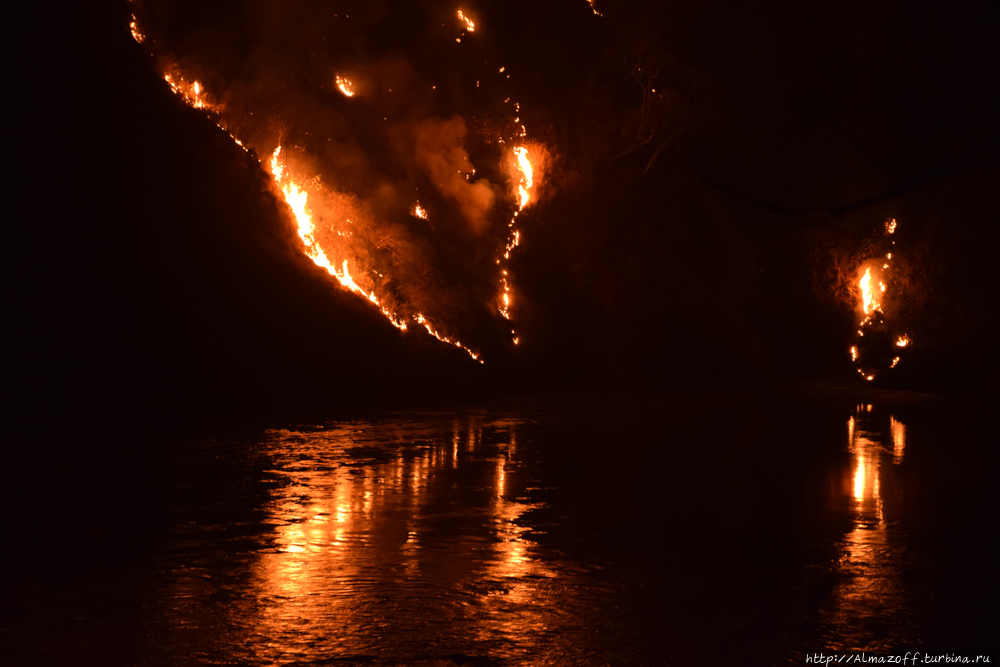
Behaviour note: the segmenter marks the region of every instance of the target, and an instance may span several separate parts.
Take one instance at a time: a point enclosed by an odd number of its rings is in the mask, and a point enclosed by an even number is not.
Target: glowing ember
[[[891,219],[885,223],[885,229],[887,234],[894,234],[897,224],[895,219]]]
[[[475,24],[467,17],[463,13],[462,9],[458,9],[457,14],[458,19],[464,23],[467,31],[471,33],[475,31]]]
[[[353,97],[355,93],[352,82],[348,79],[337,74],[335,77],[336,84],[339,90],[347,97]]]

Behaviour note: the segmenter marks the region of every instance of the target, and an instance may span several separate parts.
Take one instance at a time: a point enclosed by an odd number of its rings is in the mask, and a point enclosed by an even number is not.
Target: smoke
[[[483,180],[472,183],[467,180],[474,170],[462,143],[467,131],[465,121],[461,116],[456,115],[447,120],[426,119],[414,127],[414,158],[417,164],[429,174],[439,191],[453,199],[475,233],[482,233],[488,224],[487,215],[493,204],[494,195],[489,182]]]

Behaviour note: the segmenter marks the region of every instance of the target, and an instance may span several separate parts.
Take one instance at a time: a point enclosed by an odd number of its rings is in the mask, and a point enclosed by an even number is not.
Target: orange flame
[[[165,74],[164,79],[175,93],[183,97],[188,104],[194,108],[199,109],[207,109],[211,111],[215,111],[214,106],[209,103],[204,90],[198,80],[190,84],[177,74]]]
[[[463,13],[462,9],[458,8],[457,15],[458,19],[464,23],[467,31],[471,33],[475,31],[475,24],[467,17]]]
[[[335,77],[336,84],[339,90],[347,97],[352,97],[356,94],[353,88],[353,83],[348,79],[337,74]]]
[[[132,15],[132,20],[130,23],[130,31],[132,35],[136,42],[142,44],[145,40],[145,36],[140,32],[138,27],[137,22],[135,15]]]

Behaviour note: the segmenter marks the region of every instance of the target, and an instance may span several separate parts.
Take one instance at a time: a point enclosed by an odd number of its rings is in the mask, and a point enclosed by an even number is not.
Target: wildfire
[[[351,274],[349,267],[349,260],[344,259],[339,268],[329,260],[326,254],[315,238],[316,228],[306,207],[308,195],[299,185],[287,175],[287,167],[280,157],[282,147],[278,146],[270,161],[270,170],[294,215],[298,226],[298,234],[303,243],[306,255],[318,266],[323,268],[340,282],[345,288],[362,296],[375,305],[392,324],[401,330],[406,331],[407,325],[405,320],[384,305],[373,290],[367,291],[359,285]],[[474,360],[484,363],[479,354],[457,341],[445,336],[435,329],[423,314],[418,312],[412,316],[413,320],[422,325],[429,334],[439,340],[463,350]],[[426,213],[417,205],[415,210]]]
[[[470,33],[475,31],[475,23],[465,16],[461,8],[459,8],[457,12],[457,18],[465,24],[465,29]]]
[[[870,344],[866,342],[866,346],[883,347],[875,354],[869,349],[866,356],[878,358],[874,363],[870,358],[866,368],[862,367],[862,352],[859,345],[851,346],[850,351],[851,360],[857,365],[857,372],[867,381],[874,380],[878,371],[870,366],[894,368],[898,365],[901,357],[886,354],[886,348],[892,344],[886,337],[888,325],[884,310],[885,298],[892,283],[892,252],[880,252],[875,258],[864,262],[858,270],[860,275],[857,280],[858,305],[860,311],[857,334],[860,339],[871,333],[874,338]],[[897,226],[896,219],[890,219],[884,223],[884,234],[886,238],[895,233]],[[909,343],[909,338],[904,334],[894,340],[895,347],[906,347]]]
[[[272,174],[276,193],[289,206],[304,254],[346,289],[359,295],[377,307],[394,326],[404,331],[416,323],[438,340],[463,350],[482,364],[479,354],[459,342],[448,324],[448,310],[452,297],[429,269],[433,269],[416,250],[418,246],[405,221],[379,219],[367,206],[369,202],[349,193],[336,192],[320,181],[319,175],[301,173],[302,167],[289,145],[277,147],[263,165]],[[244,115],[253,116],[239,94],[228,90],[222,98],[209,95],[202,83],[158,52],[162,36],[153,31],[148,40],[134,15],[128,27],[135,41],[148,43],[162,65],[163,79],[189,106],[211,113],[210,118],[251,156],[262,150],[259,142],[274,140],[269,130],[260,131],[261,124],[270,120],[246,119]],[[512,191],[507,204],[513,206],[505,245],[499,250],[497,264],[503,264],[521,241],[521,231],[515,228],[517,216],[537,199],[536,191],[547,155],[543,146],[526,144],[527,129],[520,122],[520,106],[514,103],[516,128],[498,141],[515,148],[501,147],[502,165],[508,172]],[[501,266],[499,305],[501,315],[509,321],[513,304],[512,280],[506,266]],[[327,69],[333,76],[335,87],[349,99],[363,92],[345,75]],[[409,213],[416,218],[430,222],[429,211],[418,202],[413,203]],[[468,33],[475,32],[476,23],[459,7],[457,17]],[[513,344],[520,343],[515,330],[511,330]],[[323,141],[310,135],[304,142]],[[427,234],[427,228],[418,226],[419,234]],[[199,75],[205,64],[197,63]]]
[[[335,79],[337,88],[347,97],[352,97],[356,94],[353,88],[353,83],[348,79],[336,74]]]

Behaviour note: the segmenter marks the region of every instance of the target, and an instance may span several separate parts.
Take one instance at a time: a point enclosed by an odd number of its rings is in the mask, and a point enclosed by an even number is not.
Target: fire
[[[595,8],[594,4],[594,0],[587,0],[588,4],[595,15],[600,16],[602,16],[601,12],[600,12]]]
[[[475,23],[465,16],[461,8],[458,8],[457,15],[458,19],[464,23],[467,31],[471,33],[475,31]]]
[[[511,252],[520,244],[521,238],[520,231],[515,228],[517,216],[531,203],[535,184],[535,175],[536,169],[531,160],[528,147],[524,146],[517,146],[512,149],[514,172],[517,184],[517,207],[508,225],[509,231],[508,238],[503,255],[503,260],[509,260]],[[498,306],[499,313],[506,319],[511,320],[512,295],[507,270],[502,270],[501,287]],[[518,340],[515,335],[514,341],[516,345]],[[498,258],[497,263],[502,263]]]
[[[523,147],[515,147],[513,151],[516,157],[517,163],[517,167],[521,174],[520,182],[518,186],[519,198],[519,209],[523,209],[530,201],[530,193],[534,183],[532,166],[527,154],[527,148]]]
[[[851,360],[857,365],[857,372],[867,381],[873,381],[877,374],[877,366],[884,368],[895,368],[901,360],[899,356],[887,353],[893,343],[898,347],[905,347],[910,343],[906,333],[893,339],[887,337],[888,329],[891,325],[891,318],[886,316],[885,307],[887,297],[891,296],[890,287],[894,285],[892,269],[893,252],[886,252],[883,244],[883,250],[870,259],[862,263],[858,270],[856,286],[859,312],[858,331],[859,343],[865,343],[867,352],[860,349],[860,344],[850,347]],[[894,234],[898,225],[894,218],[884,223],[884,239]],[[866,334],[871,334],[871,342],[866,338]],[[868,360],[863,364],[862,358],[867,356]]]
[[[349,260],[344,259],[339,268],[331,262],[315,237],[316,229],[306,205],[309,197],[302,187],[287,175],[287,166],[281,159],[281,149],[279,145],[273,154],[269,164],[271,172],[294,216],[297,223],[299,236],[302,241],[306,255],[318,266],[323,268],[347,289],[364,297],[378,308],[391,323],[402,331],[408,330],[405,319],[385,306],[373,290],[367,291],[357,283],[349,268]],[[437,331],[422,313],[417,312],[411,318],[424,327],[429,334],[439,340],[463,350],[474,360],[484,363],[479,354],[469,348]],[[416,209],[422,211],[417,204]]]
[[[383,220],[373,213],[368,200],[329,188],[315,173],[303,174],[295,151],[307,149],[299,144],[274,147],[278,142],[270,129],[275,119],[244,118],[249,114],[241,93],[230,90],[215,98],[206,91],[202,78],[196,79],[169,59],[167,52],[157,53],[167,40],[155,31],[144,34],[135,15],[128,26],[135,41],[148,44],[160,63],[164,80],[189,106],[210,113],[210,118],[250,155],[272,153],[262,161],[273,178],[275,194],[288,205],[304,254],[347,289],[370,301],[395,326],[404,331],[416,323],[436,339],[461,349],[482,364],[481,356],[458,341],[447,320],[455,298],[465,298],[462,291],[451,292],[434,273],[434,266],[418,252],[420,237],[430,231],[412,220]],[[547,157],[544,146],[526,143],[527,130],[519,118],[520,106],[514,103],[514,129],[498,140],[503,170],[509,171],[510,187],[508,204],[513,209],[504,246],[495,250],[501,274],[497,304],[502,316],[509,321],[514,303],[512,281],[505,263],[523,238],[515,225],[518,215],[537,200],[537,192]],[[352,98],[363,92],[349,77],[330,69],[334,85],[345,97]],[[413,217],[430,222],[429,211],[417,200],[409,210]],[[457,17],[468,33],[474,32],[477,24],[459,7]],[[294,127],[289,133],[294,136],[310,135],[304,143],[324,140]],[[202,76],[210,76],[202,63],[191,63]],[[515,331],[511,329],[513,345],[520,343]],[[502,66],[500,75],[510,78]]]
[[[175,93],[183,97],[191,107],[198,109],[205,109],[214,110],[206,98],[205,92],[201,85],[197,80],[190,84],[178,75],[169,73],[164,75],[164,79]]]
[[[353,83],[348,79],[336,74],[335,79],[337,88],[347,97],[352,97],[356,94],[353,87]]]
[[[132,15],[132,20],[130,24],[130,31],[132,35],[136,42],[142,44],[145,40],[145,36],[139,31],[135,15]]]

